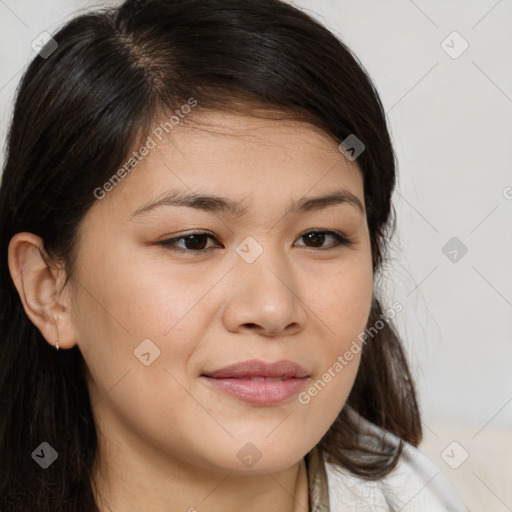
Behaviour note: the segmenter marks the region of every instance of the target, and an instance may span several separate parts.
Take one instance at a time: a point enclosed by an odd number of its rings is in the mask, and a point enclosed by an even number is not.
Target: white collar
[[[408,512],[469,512],[452,485],[436,465],[423,452],[403,441],[403,451],[395,468],[385,477],[372,481],[365,480],[333,462],[328,462],[328,455],[324,454],[316,447],[307,454],[306,459],[308,474],[311,512],[389,512],[393,511]],[[350,413],[359,417],[360,424],[376,434],[389,440],[397,447],[400,442],[399,438],[369,422],[352,409]]]

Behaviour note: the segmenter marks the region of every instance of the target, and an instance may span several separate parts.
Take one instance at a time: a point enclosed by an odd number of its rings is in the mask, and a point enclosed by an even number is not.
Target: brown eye
[[[307,245],[307,247],[320,248],[324,250],[333,249],[343,245],[349,245],[353,242],[338,233],[331,231],[311,231],[299,237],[307,241],[313,245]],[[331,237],[335,239],[335,245],[331,244],[327,246],[323,245],[327,237]]]
[[[195,235],[190,235],[184,238],[186,248],[192,250],[202,250],[206,247],[208,239],[207,235],[197,234],[193,234]]]
[[[159,244],[169,248],[173,250],[184,252],[207,252],[206,249],[208,239],[216,240],[213,236],[205,233],[192,233],[190,234],[161,241]],[[185,246],[178,246],[176,242],[181,242],[182,240]]]

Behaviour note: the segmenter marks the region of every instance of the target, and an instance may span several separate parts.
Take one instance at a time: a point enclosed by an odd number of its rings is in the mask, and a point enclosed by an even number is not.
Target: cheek
[[[326,340],[331,342],[326,344],[325,351],[331,358],[343,352],[353,339],[357,339],[358,335],[364,330],[370,313],[373,295],[373,275],[370,254],[354,254],[352,261],[347,261],[335,272],[331,272],[329,279],[323,279],[321,290],[317,291],[317,296],[314,301],[320,317],[329,328],[328,332],[331,336],[326,336]]]
[[[201,298],[207,291],[207,284],[190,287],[187,275],[177,273],[170,286],[157,268],[131,262],[129,272],[121,258],[114,264],[103,264],[97,273],[82,273],[79,291],[76,298],[78,314],[76,320],[79,347],[86,363],[88,385],[95,416],[99,423],[111,429],[122,425],[136,434],[138,438],[168,450],[170,445],[178,452],[181,445],[186,446],[187,428],[178,428],[183,422],[184,409],[191,418],[205,414],[186,390],[188,386],[187,363],[196,348],[196,343],[202,336],[202,327],[197,321],[191,323]],[[175,426],[171,437],[169,433],[171,424]]]
[[[179,382],[184,382],[187,362],[195,348],[195,340],[201,339],[202,334],[200,322],[190,322],[190,318],[194,318],[195,309],[201,309],[200,299],[207,291],[209,283],[191,285],[191,276],[185,272],[175,272],[172,281],[162,273],[161,266],[151,265],[142,260],[123,258],[123,250],[108,257],[100,255],[83,262],[76,289],[75,324],[77,328],[77,341],[89,371],[91,398],[93,402],[108,393],[112,400],[116,397],[127,411],[136,409],[135,402],[139,401],[139,405],[146,403],[148,397],[178,386],[164,370],[168,369]],[[115,385],[118,394],[110,392]]]
[[[182,321],[201,299],[210,284],[207,280],[198,278],[197,274],[183,268],[176,268],[171,272],[159,262],[155,263],[147,257],[138,256],[131,246],[124,250],[117,244],[111,244],[111,250],[109,254],[99,252],[91,255],[81,268],[78,307],[81,314],[81,327],[87,332],[101,333],[106,342],[115,341],[116,345],[125,340],[132,349],[145,338],[162,338],[174,331],[182,328]]]
[[[329,281],[325,281],[326,287],[316,300],[315,306],[320,313],[322,322],[327,326],[324,337],[319,340],[317,352],[322,353],[322,366],[316,378],[299,398],[299,403],[314,410],[318,421],[322,423],[318,430],[327,429],[333,422],[346,401],[357,375],[361,356],[362,344],[361,339],[367,324],[373,297],[373,275],[370,257],[356,260],[354,264],[346,265],[340,272],[333,274]]]

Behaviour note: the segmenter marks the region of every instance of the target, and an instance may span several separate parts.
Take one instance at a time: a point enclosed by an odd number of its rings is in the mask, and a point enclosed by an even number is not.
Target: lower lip
[[[292,378],[280,381],[262,381],[250,380],[239,378],[214,378],[203,376],[211,386],[246,402],[261,405],[271,405],[280,403],[290,398],[299,393],[304,386],[308,378]]]

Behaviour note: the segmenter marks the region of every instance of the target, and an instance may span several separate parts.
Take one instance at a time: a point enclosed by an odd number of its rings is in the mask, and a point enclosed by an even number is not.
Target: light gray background
[[[466,424],[473,437],[497,427],[512,433],[512,221],[512,0],[445,1],[407,0],[297,0],[290,2],[304,9],[330,28],[355,52],[376,84],[386,110],[398,158],[398,186],[394,198],[398,224],[384,283],[389,304],[398,299],[405,307],[396,320],[405,341],[418,386],[427,436],[435,436],[444,447],[449,441],[435,430],[442,420]],[[30,42],[43,31],[53,32],[78,9],[117,2],[86,2],[74,0],[0,0],[0,135],[4,142],[14,91],[25,66],[35,55]],[[468,247],[468,252],[454,263],[441,250],[455,236]],[[487,487],[498,510],[512,510],[512,506],[488,480],[482,483]],[[451,33],[456,31],[470,46],[455,59],[444,50],[458,53],[463,42]],[[510,464],[512,453],[506,451],[502,455]]]

